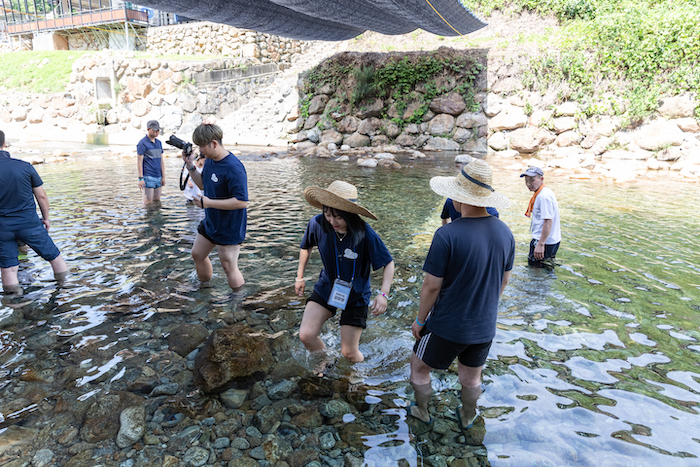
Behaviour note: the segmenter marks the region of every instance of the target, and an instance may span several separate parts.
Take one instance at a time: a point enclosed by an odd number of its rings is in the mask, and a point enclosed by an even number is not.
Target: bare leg
[[[411,415],[429,424],[431,419],[428,408],[428,406],[432,393],[432,388],[430,380],[430,376],[431,368],[426,364],[414,353],[412,353],[411,360],[411,368],[410,381],[415,393],[416,405],[410,408],[410,416]]]
[[[143,204],[146,205],[150,204],[154,199],[154,193],[155,189],[151,188],[144,188],[143,191]]]
[[[195,239],[191,254],[195,262],[195,266],[198,277],[201,281],[207,281],[211,279],[213,275],[213,268],[210,260],[208,256],[216,245],[214,244],[198,233]]]
[[[477,416],[477,401],[481,393],[481,376],[483,365],[479,367],[468,367],[458,362],[458,373],[462,389],[461,397],[463,406],[459,408],[461,419],[464,424],[461,428],[465,428],[474,422]]]
[[[320,331],[324,323],[332,316],[331,312],[316,302],[309,301],[306,306],[300,327],[299,336],[300,340],[308,351],[313,352],[326,351],[326,346],[319,337]]]
[[[1,268],[0,271],[3,288],[4,293],[9,294],[16,294],[20,292],[20,289],[18,279],[18,272],[19,266],[15,266],[7,268]]]
[[[152,200],[155,201],[160,201],[161,194],[162,190],[162,186],[154,189],[153,188],[153,193]]]
[[[219,259],[226,274],[229,286],[234,290],[244,285],[244,278],[238,267],[238,261],[241,245],[218,245],[217,247]]]
[[[347,325],[341,325],[341,352],[346,359],[354,363],[358,363],[363,361],[364,357],[359,348],[359,343],[363,328]]]
[[[68,267],[61,255],[59,253],[59,256],[53,260],[49,262],[53,270],[54,277],[60,286],[64,282],[68,272]]]

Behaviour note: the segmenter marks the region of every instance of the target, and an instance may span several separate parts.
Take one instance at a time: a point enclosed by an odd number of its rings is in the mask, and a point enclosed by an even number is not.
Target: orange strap
[[[538,195],[545,186],[543,182],[540,187],[535,191],[530,200],[529,203],[528,207],[525,213],[525,216],[530,217],[534,206],[535,201]]]

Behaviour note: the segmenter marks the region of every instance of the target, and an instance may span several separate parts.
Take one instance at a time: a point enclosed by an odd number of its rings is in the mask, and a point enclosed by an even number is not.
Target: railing
[[[110,23],[139,23],[144,25],[148,25],[148,13],[145,11],[134,10],[125,6],[125,7],[117,9],[111,9],[93,10],[73,12],[57,17],[51,18],[52,14],[33,15],[32,20],[25,20],[13,21],[6,11],[7,25],[7,31],[9,35],[17,35],[35,32],[78,28],[92,25]],[[28,17],[27,13],[20,16]]]

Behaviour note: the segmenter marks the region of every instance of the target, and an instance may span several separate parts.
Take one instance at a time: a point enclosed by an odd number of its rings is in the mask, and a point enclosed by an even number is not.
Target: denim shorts
[[[61,253],[49,236],[43,224],[39,224],[30,228],[11,231],[0,230],[0,268],[7,268],[14,267],[19,265],[18,256],[18,245],[17,241],[20,240],[28,245],[40,256],[47,261],[51,261],[57,258]]]
[[[162,177],[156,177],[144,176],[145,187],[148,188],[160,188],[162,185]]]

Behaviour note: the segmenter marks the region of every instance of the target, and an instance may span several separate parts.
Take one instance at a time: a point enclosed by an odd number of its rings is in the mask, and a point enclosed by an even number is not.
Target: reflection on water
[[[500,214],[516,235],[517,261],[501,304],[497,335],[486,366],[478,425],[485,449],[473,451],[494,465],[601,465],[601,457],[610,465],[698,465],[700,453],[700,372],[697,365],[700,355],[700,228],[695,201],[700,195],[698,186],[643,181],[625,188],[601,183],[546,179],[560,201],[563,238],[556,270],[527,268],[528,220],[522,215],[530,195],[516,173],[496,170],[494,185],[511,197],[514,206]],[[160,208],[143,209],[132,160],[92,160],[38,167],[51,201],[53,239],[61,249],[73,273],[65,287],[55,287],[49,265],[31,253],[19,272],[26,294],[20,299],[3,298],[0,310],[0,387],[5,407],[9,393],[20,393],[29,382],[62,383],[79,402],[100,394],[100,384],[118,387],[131,364],[137,365],[164,345],[152,336],[167,336],[171,325],[204,314],[212,324],[220,323],[230,301],[225,275],[214,254],[214,288],[199,290],[189,252],[202,211],[185,203],[175,184],[181,168],[176,159],[167,159],[168,181]],[[316,210],[304,202],[302,192],[307,185],[325,186],[339,177],[358,186],[361,202],[380,218],[371,223],[388,245],[397,265],[388,313],[371,319],[360,344],[367,361],[351,367],[340,360],[330,375],[358,377],[377,391],[366,404],[384,400],[381,410],[369,411],[385,431],[365,437],[365,466],[418,465],[441,454],[435,431],[415,432],[406,417],[408,361],[413,339],[409,327],[418,307],[423,262],[444,201],[429,190],[429,177],[454,173],[450,156],[431,161],[407,162],[401,170],[359,169],[352,164],[308,159],[243,158],[249,177],[249,231],[239,259],[249,295],[267,294],[263,305],[285,309],[298,318],[304,304],[292,292],[301,234]],[[459,385],[453,371],[434,374],[433,417],[451,423],[442,435],[454,453],[471,435],[450,430]],[[37,410],[35,399],[1,411],[0,424]],[[339,354],[339,325],[330,323],[321,337]],[[322,263],[316,253],[309,264],[309,275],[318,274]],[[254,312],[242,317],[253,323],[268,316]],[[42,349],[55,347],[58,340],[65,351],[58,356]],[[288,352],[304,361],[300,344]],[[154,364],[165,369],[172,364],[165,359]]]

